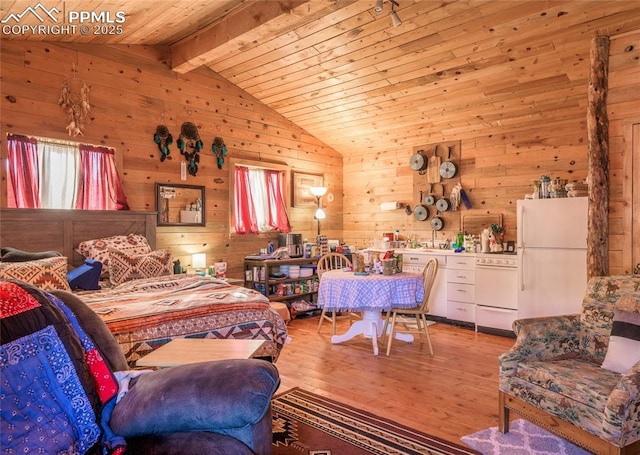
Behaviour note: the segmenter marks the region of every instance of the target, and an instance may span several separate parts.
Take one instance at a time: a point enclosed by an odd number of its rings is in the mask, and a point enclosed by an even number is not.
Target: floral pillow
[[[169,250],[157,250],[142,254],[131,254],[127,252],[111,248],[109,251],[110,259],[110,266],[109,280],[114,285],[137,279],[157,277],[172,274],[173,272],[172,256]]]
[[[109,261],[110,263],[109,249],[111,248],[126,252],[130,254],[142,254],[151,252],[152,250],[145,237],[139,234],[128,234],[84,241],[79,244],[76,251],[88,259],[92,259],[101,262],[103,266],[101,278],[106,279],[109,275]]]
[[[31,261],[15,262],[0,262],[0,279],[15,279],[30,283],[45,291],[54,290],[71,290],[67,279],[68,265],[68,258],[60,256]]]
[[[608,348],[602,368],[622,374],[626,374],[636,363],[640,362],[640,297],[628,294],[621,297],[616,303],[612,328]]]

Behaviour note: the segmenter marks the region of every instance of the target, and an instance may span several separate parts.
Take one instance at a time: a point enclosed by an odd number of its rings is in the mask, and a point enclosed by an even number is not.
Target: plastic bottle
[[[272,241],[269,241],[268,244],[268,250],[267,248],[268,254],[272,254],[274,251],[274,245]]]
[[[399,230],[395,230],[394,237],[394,241],[399,241]]]

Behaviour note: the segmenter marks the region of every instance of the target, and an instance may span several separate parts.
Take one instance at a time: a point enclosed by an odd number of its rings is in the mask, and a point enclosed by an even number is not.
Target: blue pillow
[[[94,290],[100,290],[99,282],[102,269],[102,263],[92,259],[86,259],[82,265],[67,273],[67,279],[71,288],[71,289]]]

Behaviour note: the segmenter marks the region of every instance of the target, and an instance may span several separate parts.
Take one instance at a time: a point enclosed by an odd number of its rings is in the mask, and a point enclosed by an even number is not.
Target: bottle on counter
[[[399,241],[399,230],[396,229],[394,233],[394,240],[395,242]]]
[[[541,198],[550,198],[549,185],[551,180],[549,176],[543,175],[540,177],[541,186],[540,188]]]

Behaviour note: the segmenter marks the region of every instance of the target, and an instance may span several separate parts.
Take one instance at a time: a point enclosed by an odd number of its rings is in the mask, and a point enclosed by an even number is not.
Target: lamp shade
[[[392,21],[392,25],[395,27],[397,27],[402,24],[402,21],[394,10],[393,9],[390,13],[390,14]]]
[[[322,197],[327,191],[327,187],[310,187],[309,189],[312,195],[316,197]]]
[[[318,208],[315,213],[315,214],[314,218],[320,220],[320,219],[324,219],[326,218],[326,214],[322,208]]]
[[[203,253],[192,254],[192,267],[195,269],[202,269],[206,267],[206,255],[207,254]]]

